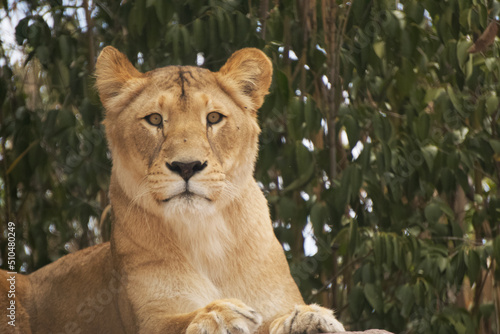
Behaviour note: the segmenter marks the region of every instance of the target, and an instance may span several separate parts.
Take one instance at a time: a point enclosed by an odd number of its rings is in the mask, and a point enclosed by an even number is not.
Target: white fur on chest
[[[176,221],[169,221],[168,223],[176,235],[179,246],[187,260],[198,274],[204,276],[210,280],[217,280],[224,271],[225,263],[228,259],[234,242],[234,238],[226,220],[222,214],[213,211],[209,213],[200,212],[199,214],[187,213],[176,217]]]

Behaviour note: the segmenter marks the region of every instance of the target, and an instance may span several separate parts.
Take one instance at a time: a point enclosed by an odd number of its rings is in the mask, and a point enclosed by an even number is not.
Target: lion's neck
[[[174,253],[182,254],[197,270],[205,272],[210,275],[210,271],[221,272],[220,267],[224,265],[224,261],[233,254],[237,245],[241,246],[242,242],[238,237],[242,230],[249,230],[243,233],[246,238],[244,242],[251,242],[250,232],[252,228],[257,231],[263,229],[251,226],[251,219],[258,223],[259,217],[247,217],[245,203],[249,203],[248,198],[238,197],[224,209],[208,214],[201,213],[197,214],[188,213],[171,217],[167,217],[151,213],[146,209],[128,198],[117,182],[111,184],[110,193],[114,214],[114,221],[112,238],[115,254],[129,258],[138,252],[147,251],[150,257],[156,255],[160,258],[169,258]],[[254,197],[251,191],[247,196]],[[264,200],[264,209],[268,210]]]

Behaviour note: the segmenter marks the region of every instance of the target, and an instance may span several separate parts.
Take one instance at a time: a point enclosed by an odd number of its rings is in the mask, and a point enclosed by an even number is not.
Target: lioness
[[[314,305],[306,306],[291,275],[281,246],[274,234],[266,201],[253,176],[258,147],[257,113],[271,84],[272,64],[260,50],[249,48],[235,52],[217,73],[195,67],[165,67],[145,73],[138,72],[122,53],[111,47],[106,47],[99,56],[96,67],[97,87],[106,112],[105,127],[113,162],[110,195],[114,216],[111,241],[69,255],[27,276],[17,275],[17,311],[16,328],[21,332],[46,333],[288,333],[315,333],[344,331],[330,310]],[[8,287],[4,271],[1,278],[2,312],[6,309],[4,295]],[[13,330],[2,315],[0,327],[2,333]]]

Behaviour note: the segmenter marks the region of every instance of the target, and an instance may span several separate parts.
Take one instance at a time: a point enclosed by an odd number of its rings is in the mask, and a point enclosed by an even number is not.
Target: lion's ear
[[[219,72],[223,80],[227,80],[236,85],[238,92],[250,98],[252,103],[252,109],[256,110],[262,106],[266,94],[267,96],[272,79],[272,64],[268,57],[260,50],[253,48],[245,48],[235,52],[228,60],[225,65],[221,68]]]
[[[132,79],[139,79],[144,77],[144,74],[140,73],[129,61],[126,56],[111,46],[108,46],[103,49],[98,58],[96,64],[96,85],[102,102],[105,107],[108,108],[109,100],[114,97],[119,95],[124,85]]]

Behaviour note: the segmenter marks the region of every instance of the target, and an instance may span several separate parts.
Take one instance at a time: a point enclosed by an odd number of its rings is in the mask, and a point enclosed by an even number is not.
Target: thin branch
[[[39,140],[37,139],[28,146],[14,161],[9,167],[6,172],[6,176],[12,172],[12,171],[22,159],[33,147],[39,143]]]
[[[83,0],[83,6],[85,13],[85,18],[87,26],[87,31],[86,31],[88,43],[89,44],[88,48],[89,52],[88,57],[88,68],[89,74],[93,73],[95,66],[95,49],[93,35],[92,31],[93,29],[93,21],[91,15],[93,10],[95,6],[94,2],[91,7],[88,0]]]
[[[268,10],[269,4],[269,0],[262,0],[260,4],[259,11],[259,17],[261,24],[261,37],[264,41],[265,40],[266,32],[266,27],[267,19],[269,15]]]

